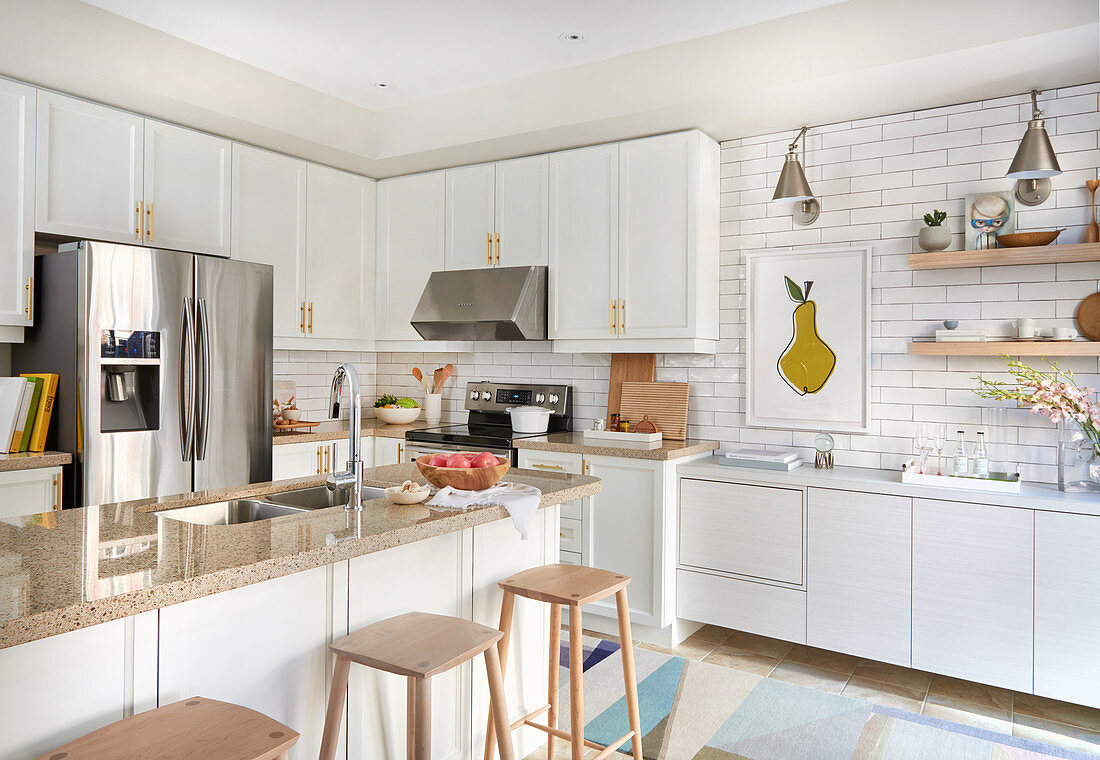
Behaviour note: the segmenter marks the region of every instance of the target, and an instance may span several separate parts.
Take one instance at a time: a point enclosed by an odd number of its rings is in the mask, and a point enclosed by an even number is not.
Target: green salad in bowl
[[[374,404],[376,418],[385,424],[408,424],[416,420],[420,415],[421,410],[420,405],[416,400],[408,397],[398,397],[392,394],[384,394],[378,398]]]

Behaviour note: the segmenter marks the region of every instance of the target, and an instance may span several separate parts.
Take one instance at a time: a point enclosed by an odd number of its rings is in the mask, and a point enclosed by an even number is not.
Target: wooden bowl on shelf
[[[499,483],[511,466],[507,461],[494,467],[472,468],[455,468],[431,466],[429,462],[433,455],[423,455],[415,460],[417,467],[426,480],[438,489],[448,486],[461,490],[478,491],[486,489]]]
[[[996,239],[1000,246],[1012,248],[1017,247],[1025,247],[1044,246],[1053,243],[1064,228],[1056,230],[1017,233],[998,235]]]

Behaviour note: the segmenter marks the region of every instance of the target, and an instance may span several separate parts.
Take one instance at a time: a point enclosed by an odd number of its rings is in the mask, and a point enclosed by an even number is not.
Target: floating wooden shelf
[[[1100,342],[1086,341],[1011,341],[955,342],[917,341],[908,344],[908,353],[915,355],[947,355],[970,356],[1004,355],[1015,356],[1045,356],[1049,357],[1070,356],[1100,356]]]
[[[1077,244],[1037,246],[971,251],[946,251],[927,253],[914,253],[909,255],[908,262],[911,269],[947,269],[989,266],[999,266],[1100,261],[1100,243],[1081,243]]]

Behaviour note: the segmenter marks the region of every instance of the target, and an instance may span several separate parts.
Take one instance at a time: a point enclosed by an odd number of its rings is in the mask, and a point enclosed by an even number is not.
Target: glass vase
[[[1059,429],[1058,452],[1058,484],[1059,490],[1070,492],[1100,491],[1100,456],[1094,443],[1077,422],[1063,419],[1058,424]]]

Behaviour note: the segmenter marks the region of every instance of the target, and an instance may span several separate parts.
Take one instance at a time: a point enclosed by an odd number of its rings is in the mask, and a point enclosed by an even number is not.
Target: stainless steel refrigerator
[[[271,480],[272,326],[272,270],[270,266],[165,250],[85,241],[63,245],[58,252],[35,257],[35,326],[26,330],[25,342],[12,347],[12,373],[57,372],[59,383],[47,448],[71,452],[75,459],[65,483],[64,505],[86,506]]]

